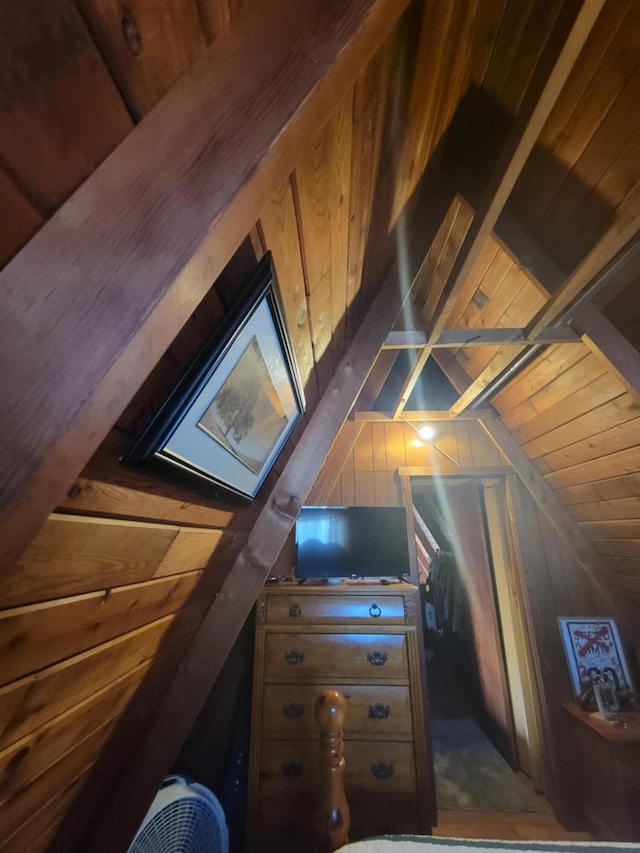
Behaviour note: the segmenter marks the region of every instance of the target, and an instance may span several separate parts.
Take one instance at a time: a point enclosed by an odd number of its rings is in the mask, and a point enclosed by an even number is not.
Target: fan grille
[[[130,848],[128,853],[210,853],[224,850],[226,846],[216,815],[209,803],[200,796],[185,796],[167,804],[155,814],[153,818],[141,829]]]

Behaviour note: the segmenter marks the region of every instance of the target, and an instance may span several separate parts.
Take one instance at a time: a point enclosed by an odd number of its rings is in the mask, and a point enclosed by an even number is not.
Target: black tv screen
[[[296,577],[301,578],[368,577],[401,576],[409,573],[409,556],[405,509],[398,507],[327,507],[307,506],[302,508],[296,523]]]

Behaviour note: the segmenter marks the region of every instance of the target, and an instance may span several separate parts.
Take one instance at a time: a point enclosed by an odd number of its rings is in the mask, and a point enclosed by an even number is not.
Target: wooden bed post
[[[316,703],[315,714],[321,730],[320,739],[320,756],[321,790],[320,801],[316,819],[316,826],[318,837],[318,853],[330,853],[347,843],[350,824],[350,814],[345,794],[344,779],[345,762],[343,744],[343,730],[347,713],[347,705],[344,697],[338,690],[326,690],[321,693]]]

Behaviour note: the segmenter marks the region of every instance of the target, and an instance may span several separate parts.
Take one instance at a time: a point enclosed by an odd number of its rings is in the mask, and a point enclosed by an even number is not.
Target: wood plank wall
[[[455,475],[457,466],[428,445],[415,447],[416,432],[403,422],[385,423],[376,422],[364,424],[352,450],[340,470],[334,472],[334,481],[324,498],[319,494],[314,495],[314,500],[331,505],[402,506],[402,497],[397,472],[399,468],[429,468],[444,475]],[[472,421],[454,423],[440,422],[434,425],[436,432],[435,443],[463,467],[482,469],[507,464],[478,424]],[[330,467],[335,464],[330,455],[325,466]]]
[[[518,591],[540,698],[538,719],[546,746],[543,752],[545,791],[559,819],[569,827],[581,825],[579,794],[576,788],[573,740],[568,716],[560,704],[573,698],[556,617],[565,615],[586,616],[600,612],[599,598],[574,555],[517,477],[508,477],[504,512],[510,519],[510,557],[518,567]]]
[[[622,384],[583,343],[548,347],[492,400],[506,425],[564,504],[617,579],[636,603],[640,604],[640,475],[640,405]]]

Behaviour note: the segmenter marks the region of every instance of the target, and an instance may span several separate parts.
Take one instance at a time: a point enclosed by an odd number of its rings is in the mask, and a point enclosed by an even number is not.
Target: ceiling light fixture
[[[435,436],[435,430],[429,424],[424,424],[419,427],[407,420],[404,416],[400,415],[401,420],[405,422],[418,434],[419,438],[412,441],[412,446],[419,446],[427,443],[437,450],[458,467],[460,467],[460,463],[452,457],[436,444],[433,440]]]

